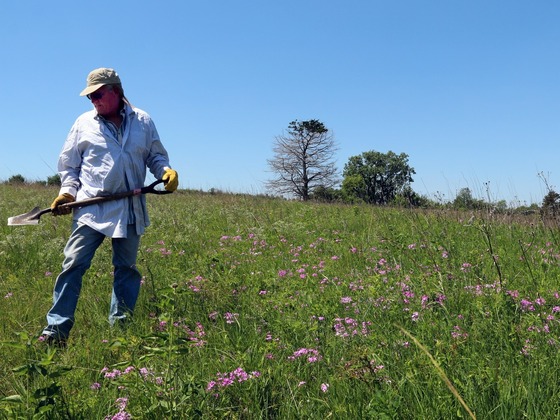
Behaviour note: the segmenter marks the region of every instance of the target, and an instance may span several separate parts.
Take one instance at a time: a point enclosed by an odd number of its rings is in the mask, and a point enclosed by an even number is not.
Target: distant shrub
[[[23,184],[27,181],[25,179],[22,175],[18,174],[17,175],[11,176],[8,180],[7,182],[10,184]]]
[[[61,180],[59,175],[57,174],[50,176],[47,179],[46,184],[49,186],[60,186],[61,184]]]
[[[326,187],[321,185],[321,186],[316,187],[310,197],[314,200],[324,202],[332,202],[340,200],[342,195],[341,191],[330,187]]]

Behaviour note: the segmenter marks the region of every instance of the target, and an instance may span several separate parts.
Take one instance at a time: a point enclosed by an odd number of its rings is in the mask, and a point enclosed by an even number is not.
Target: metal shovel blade
[[[27,213],[16,216],[10,217],[8,219],[8,225],[14,226],[19,225],[35,225],[39,224],[39,220],[41,215],[45,213],[50,211],[50,209],[41,210],[39,207],[35,207],[34,209]]]

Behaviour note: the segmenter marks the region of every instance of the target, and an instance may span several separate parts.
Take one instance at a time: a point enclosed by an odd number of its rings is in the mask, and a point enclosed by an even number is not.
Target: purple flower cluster
[[[158,385],[163,385],[163,377],[155,376],[152,370],[144,367],[138,369],[134,366],[130,366],[125,369],[121,371],[120,369],[115,368],[111,370],[107,367],[103,368],[100,373],[102,373],[105,379],[110,381],[133,374],[137,371],[142,379],[150,381]],[[97,390],[101,388],[100,384],[96,382],[89,387],[93,390]]]
[[[322,356],[320,354],[318,350],[310,348],[301,348],[297,350],[292,354],[292,355],[287,358],[292,361],[297,359],[301,357],[306,357],[306,358],[309,363],[314,363],[319,361],[322,360]]]
[[[226,373],[222,373],[218,372],[216,375],[216,379],[209,382],[206,389],[208,391],[212,390],[216,388],[225,388],[237,383],[248,381],[248,380],[260,377],[260,372],[255,371],[248,373],[240,367],[230,372]]]
[[[192,342],[194,346],[199,347],[204,346],[207,342],[203,339],[206,335],[206,333],[203,326],[200,322],[196,322],[194,330],[192,329],[182,320],[173,323],[173,327],[182,330],[187,336],[188,341]],[[155,328],[159,331],[166,331],[169,327],[168,321],[162,320],[157,324]]]
[[[105,420],[127,420],[132,419],[132,417],[127,411],[126,413],[126,408],[128,404],[128,398],[121,397],[116,400],[115,403],[119,411],[115,414],[112,416],[107,416],[106,415]]]
[[[462,330],[460,326],[456,325],[457,326],[454,326],[452,331],[451,332],[451,336],[455,339],[465,339],[468,337],[468,333]]]
[[[224,317],[226,321],[227,324],[232,324],[236,322],[239,315],[238,313],[234,313],[226,312],[224,315]]]
[[[343,337],[343,338],[360,335],[365,336],[369,334],[368,327],[373,324],[369,321],[364,321],[360,322],[350,317],[344,318],[336,318],[335,323],[333,327],[336,336]]]

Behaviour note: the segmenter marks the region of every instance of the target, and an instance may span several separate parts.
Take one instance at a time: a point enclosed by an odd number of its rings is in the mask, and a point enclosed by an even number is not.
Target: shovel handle
[[[173,193],[170,191],[166,191],[156,190],[155,186],[164,182],[163,180],[159,179],[149,185],[141,188],[140,188],[120,193],[113,194],[106,196],[101,196],[63,204],[58,207],[63,208],[70,208],[83,207],[91,205],[120,199],[128,197],[133,196],[150,193],[161,195]]]

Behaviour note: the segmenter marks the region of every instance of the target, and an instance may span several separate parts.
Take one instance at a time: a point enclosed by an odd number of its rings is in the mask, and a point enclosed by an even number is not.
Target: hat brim
[[[103,84],[99,84],[88,86],[80,93],[80,96],[85,96],[90,94],[94,92],[103,86],[104,86],[108,83],[101,83]]]

